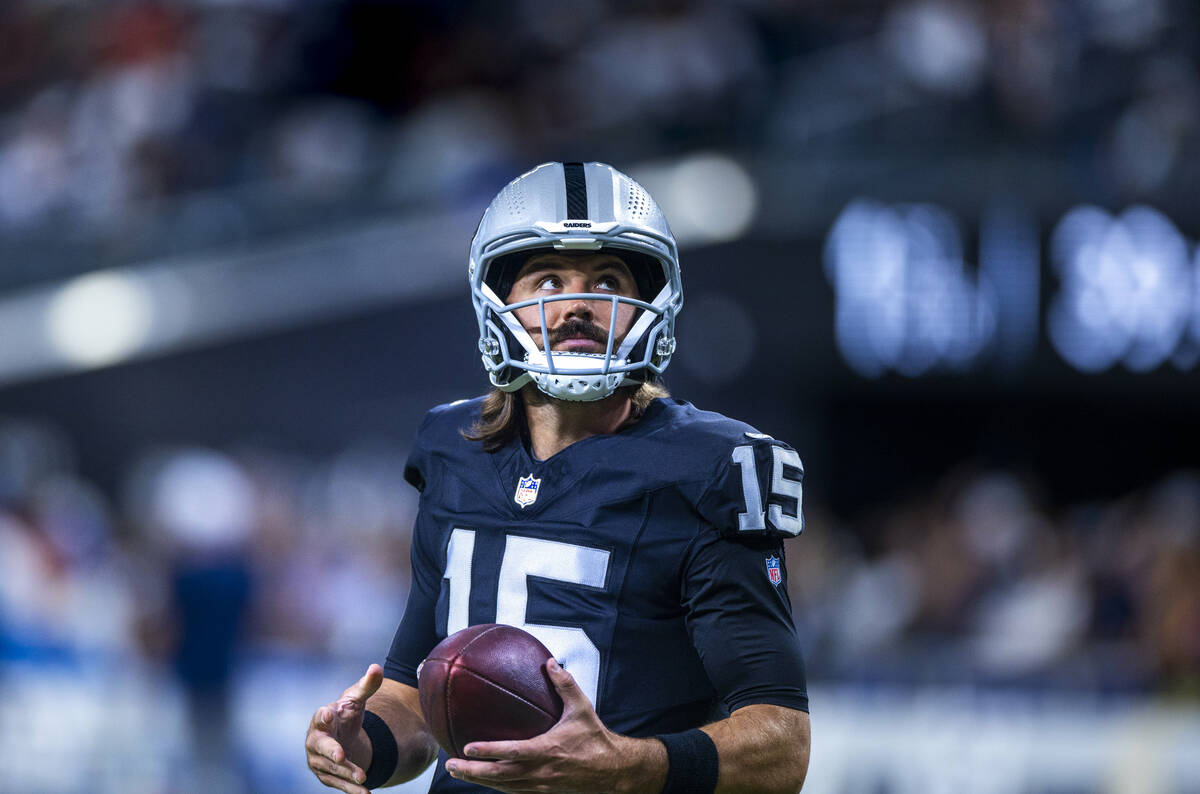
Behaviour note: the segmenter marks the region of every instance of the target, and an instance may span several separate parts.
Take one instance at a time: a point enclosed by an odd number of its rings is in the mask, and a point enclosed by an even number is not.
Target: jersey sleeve
[[[428,527],[422,514],[417,515],[411,549],[411,585],[404,614],[395,634],[384,667],[384,676],[415,687],[417,683],[417,668],[438,641],[435,618],[442,580],[442,569],[439,550],[431,547],[435,533]]]
[[[404,479],[420,492],[424,492],[432,477],[430,456],[428,452],[428,429],[435,417],[436,409],[427,413],[417,430],[412,448],[406,462],[404,470]]]
[[[803,465],[797,452],[786,444],[760,433],[746,433],[735,443],[730,444],[715,476],[699,499],[697,507],[701,515],[727,537],[744,539],[789,538],[800,534],[803,528],[802,493]]]
[[[749,704],[768,704],[809,711],[805,669],[789,601],[783,547],[778,538],[730,539],[706,527],[691,545],[684,559],[682,597],[687,614],[687,627],[709,679],[731,712]]]
[[[436,617],[443,592],[443,577],[445,562],[444,537],[424,507],[429,494],[436,493],[444,480],[445,458],[436,451],[445,448],[449,439],[458,440],[460,426],[473,418],[471,401],[460,401],[436,407],[428,412],[416,432],[412,449],[405,465],[404,479],[422,493],[420,506],[413,530],[411,549],[411,585],[404,614],[395,634],[383,669],[387,677],[413,686],[417,685],[416,669],[440,639]],[[441,610],[444,631],[445,608]]]

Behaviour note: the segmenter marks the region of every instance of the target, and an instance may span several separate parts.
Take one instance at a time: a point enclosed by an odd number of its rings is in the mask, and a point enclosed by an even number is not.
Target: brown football
[[[426,723],[435,739],[451,757],[463,757],[463,748],[472,741],[526,740],[542,733],[555,724],[561,716],[563,704],[545,670],[545,663],[551,656],[550,651],[532,635],[516,627],[500,624],[481,624],[466,628],[446,638],[433,649],[418,670],[419,697]]]

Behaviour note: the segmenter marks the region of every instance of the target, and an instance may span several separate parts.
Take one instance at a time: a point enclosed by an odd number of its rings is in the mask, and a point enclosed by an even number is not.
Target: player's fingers
[[[535,749],[531,741],[496,741],[492,742],[474,742],[463,748],[465,756],[472,759],[507,760],[520,760],[529,758],[535,754],[530,752]]]
[[[584,707],[591,710],[592,705],[586,696],[579,687],[571,674],[561,667],[553,657],[546,661],[546,667],[551,681],[566,707],[573,707],[577,709]]]
[[[327,734],[312,733],[306,742],[306,748],[313,753],[317,754],[339,764],[345,761],[345,750],[338,741]]]
[[[528,777],[530,770],[527,764],[520,764],[504,761],[466,761],[462,759],[449,759],[446,764],[446,769],[454,778],[508,790],[516,782]]]
[[[317,772],[316,776],[319,781],[326,786],[332,788],[351,794],[371,794],[368,790],[362,786],[329,774]]]
[[[362,678],[346,690],[343,694],[343,700],[350,700],[359,705],[365,704],[366,700],[378,691],[383,681],[383,669],[377,664],[371,664]]]
[[[331,727],[334,714],[332,709],[326,706],[316,710],[310,723],[310,729],[315,729],[323,731],[328,731]]]
[[[324,772],[352,783],[361,784],[366,778],[365,772],[359,767],[350,763],[338,764],[319,754],[310,753],[308,757],[309,767],[315,772]]]

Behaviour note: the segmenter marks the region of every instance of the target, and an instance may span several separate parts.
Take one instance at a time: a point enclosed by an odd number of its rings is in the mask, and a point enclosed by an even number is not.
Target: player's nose
[[[589,302],[581,299],[568,300],[564,313],[565,318],[570,318],[591,319],[594,313],[592,307]]]
[[[584,318],[591,319],[594,314],[594,308],[592,302],[579,298],[574,298],[563,301],[564,318]],[[587,292],[586,286],[582,283],[578,284],[570,283],[565,286],[571,293],[582,293]]]

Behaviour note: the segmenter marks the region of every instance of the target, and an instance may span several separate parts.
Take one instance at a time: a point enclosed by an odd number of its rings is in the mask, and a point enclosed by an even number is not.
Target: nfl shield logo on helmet
[[[514,497],[514,501],[523,508],[527,507],[535,502],[537,498],[541,479],[532,477],[532,473],[528,476],[520,478],[516,490]]]
[[[766,569],[769,580],[774,585],[778,586],[782,581],[782,576],[780,563],[780,559],[775,556],[770,556],[765,560]]]

